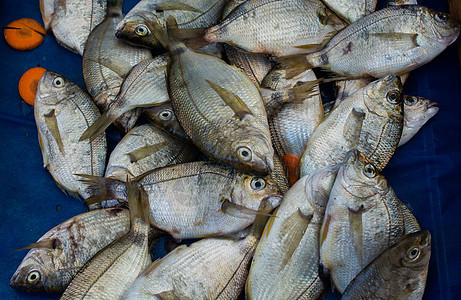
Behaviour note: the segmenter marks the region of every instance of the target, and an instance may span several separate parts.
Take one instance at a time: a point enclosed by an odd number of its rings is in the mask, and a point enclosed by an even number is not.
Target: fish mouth
[[[115,36],[120,39],[123,36],[122,33],[126,25],[127,24],[120,24],[116,27],[115,32]]]

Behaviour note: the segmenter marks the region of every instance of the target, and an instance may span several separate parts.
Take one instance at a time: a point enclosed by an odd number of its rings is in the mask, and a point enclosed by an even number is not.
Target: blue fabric
[[[425,299],[461,299],[461,263],[459,254],[461,235],[460,227],[461,223],[461,178],[460,174],[461,158],[460,146],[461,118],[461,84],[461,71],[455,45],[454,44],[429,64],[413,72],[405,86],[406,93],[431,99],[439,103],[440,111],[408,144],[399,149],[384,172],[399,197],[410,207],[423,228],[428,229],[432,234],[432,254]],[[0,173],[0,192],[2,204],[0,212],[0,231],[2,236],[0,248],[0,299],[58,299],[59,295],[38,294],[16,291],[9,286],[9,280],[27,251],[6,252],[34,242],[48,230],[69,218],[86,210],[81,201],[66,195],[57,187],[49,173],[43,168],[33,113],[33,108],[20,99],[17,87],[20,76],[29,68],[40,66],[59,73],[83,87],[81,57],[59,46],[52,35],[47,35],[42,45],[35,50],[22,52],[11,49],[0,37],[1,66],[0,79],[1,90],[0,97]],[[38,0],[30,1],[1,0],[0,5],[0,25],[6,25],[14,20],[25,17],[41,21]],[[438,0],[425,0],[420,4],[442,11],[448,11],[445,2]],[[125,12],[137,2],[125,0],[124,6]],[[120,137],[113,133],[110,140],[112,144]]]

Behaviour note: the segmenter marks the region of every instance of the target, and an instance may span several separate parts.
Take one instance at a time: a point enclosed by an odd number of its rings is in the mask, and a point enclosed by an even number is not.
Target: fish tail
[[[124,13],[122,13],[123,0],[108,0],[107,3],[107,8],[106,17],[109,17],[120,16]]]
[[[316,88],[321,81],[322,83],[322,79],[318,79],[313,81],[308,81],[296,86],[291,89],[293,96],[293,103],[300,103],[304,101],[306,99],[318,95],[318,94],[315,90],[315,86]]]
[[[291,186],[295,184],[299,178],[299,174],[297,166],[298,166],[300,158],[298,156],[292,155],[287,155],[283,157],[285,165],[287,168],[287,173],[289,181]]]
[[[275,68],[279,69],[286,70],[286,79],[291,79],[305,71],[311,69],[315,66],[308,62],[305,54],[299,54],[295,55],[280,57],[276,59],[277,64],[276,64]]]
[[[135,220],[140,219],[144,221],[145,223],[150,224],[149,219],[149,204],[147,195],[143,189],[135,182],[131,181],[127,181],[126,185],[127,187],[127,195],[130,214],[131,225],[133,229],[135,222]]]
[[[85,130],[79,140],[79,142],[89,139],[92,141],[106,130],[109,125],[113,123],[116,118],[116,116],[110,116],[105,113],[99,117],[94,123]]]
[[[209,42],[206,36],[206,28],[185,28],[181,29],[168,27],[168,31],[171,37],[178,41],[182,42],[187,46],[193,49],[196,49],[207,45],[214,42]]]
[[[74,174],[81,177],[80,181],[86,184],[88,193],[90,195],[85,201],[87,205],[99,203],[103,201],[115,199],[125,201],[127,201],[126,188],[125,183],[115,179],[84,174]]]

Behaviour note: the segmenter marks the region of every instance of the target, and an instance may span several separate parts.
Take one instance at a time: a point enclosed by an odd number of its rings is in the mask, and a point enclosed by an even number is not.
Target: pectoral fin
[[[272,217],[274,215],[270,214],[264,213],[245,207],[241,205],[230,202],[228,199],[222,198],[221,201],[222,201],[221,208],[222,212],[229,215],[240,218],[250,218],[257,215],[260,215]]]
[[[161,142],[163,143],[152,144],[154,145],[148,145],[137,149],[127,154],[130,158],[130,163],[136,162],[151,155],[156,152],[165,147],[169,143],[165,142]]]
[[[92,141],[106,130],[114,121],[117,117],[118,116],[108,116],[107,114],[103,114],[92,124],[85,130],[79,139],[79,143],[80,142],[84,140],[89,139]]]
[[[199,13],[203,13],[202,11],[198,9],[179,1],[169,0],[167,0],[167,1],[159,3],[154,4],[150,6],[153,10],[157,11],[161,11],[178,10],[195,12]]]
[[[44,115],[46,124],[48,129],[57,143],[61,153],[64,155],[64,148],[62,140],[60,134],[56,116],[55,111],[54,109],[49,112],[49,113]]]
[[[349,209],[349,221],[351,233],[352,243],[357,254],[357,256],[362,267],[364,267],[363,264],[363,230],[362,213],[363,207],[361,207],[358,211],[354,211]]]
[[[358,145],[360,137],[363,121],[365,116],[364,112],[354,108],[349,114],[346,120],[345,125],[343,129],[343,135],[349,146],[349,150],[356,149]]]
[[[9,251],[9,252],[13,252],[21,250],[25,250],[35,248],[40,248],[55,249],[59,248],[60,244],[59,240],[55,239],[44,239],[34,243],[33,243],[24,247],[19,248],[14,250]]]
[[[286,265],[290,260],[293,254],[298,247],[311,220],[313,216],[312,214],[304,215],[298,207],[298,210],[288,217],[284,222],[280,229],[282,236],[281,242],[282,244],[281,248],[285,254],[282,260],[282,265]]]
[[[222,99],[235,113],[239,118],[241,121],[247,115],[253,115],[249,108],[248,107],[242,99],[237,95],[232,92],[227,90],[216,84],[208,80],[205,81],[216,91],[216,92]]]

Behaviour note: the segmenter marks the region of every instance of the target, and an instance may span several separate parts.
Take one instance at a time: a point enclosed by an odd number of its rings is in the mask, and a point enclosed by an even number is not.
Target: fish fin
[[[205,41],[204,37],[206,28],[178,28],[178,25],[174,17],[170,15],[166,21],[167,34],[172,40],[179,41],[185,44],[189,47],[195,49],[199,48],[206,45],[211,44],[207,41]]]
[[[352,236],[352,243],[357,254],[359,262],[361,267],[364,267],[363,262],[363,222],[362,217],[363,205],[356,211],[352,211],[354,210],[349,209],[349,222],[351,230]]]
[[[221,200],[222,204],[221,205],[221,211],[225,214],[226,214],[239,218],[247,218],[258,215],[268,216],[269,217],[273,216],[272,214],[260,212],[261,211],[251,209],[241,205],[231,202],[227,199],[223,197]]]
[[[414,33],[389,32],[386,32],[382,33],[370,33],[369,36],[377,39],[379,40],[373,43],[375,43],[392,44],[390,45],[401,44],[405,45],[409,48],[405,50],[410,50],[417,47],[421,47],[420,46],[417,42],[417,38],[418,34]]]
[[[164,142],[155,144],[151,145],[148,145],[137,149],[127,154],[130,158],[130,163],[136,162],[151,155],[156,152],[168,145],[168,143],[167,142]]]
[[[286,167],[287,169],[287,176],[289,180],[291,186],[295,184],[299,178],[298,166],[300,158],[299,156],[291,155],[285,155],[283,159]]]
[[[149,208],[149,204],[147,195],[143,188],[141,187],[135,182],[127,180],[127,196],[130,214],[131,225],[133,229],[135,219],[142,219],[145,223],[150,224],[149,213],[150,209]]]
[[[280,247],[284,249],[285,254],[282,260],[282,265],[286,265],[290,260],[293,254],[299,245],[300,242],[303,237],[306,230],[313,216],[312,214],[304,215],[298,207],[298,210],[289,216],[283,223],[280,229],[280,232],[284,232],[282,239],[282,246]]]
[[[363,121],[366,114],[362,111],[354,107],[353,110],[349,114],[346,120],[343,130],[343,135],[349,146],[349,150],[356,149],[358,145],[362,128]]]
[[[156,11],[167,11],[172,10],[187,11],[196,12],[202,14],[204,13],[202,11],[183,2],[172,0],[167,0],[164,2],[157,3],[150,5],[149,4],[149,8]]]
[[[299,54],[295,55],[280,57],[276,59],[276,67],[274,68],[286,70],[286,74],[285,79],[291,79],[305,71],[314,67],[314,66],[309,63],[306,59],[306,54]]]
[[[39,146],[41,150],[43,159],[43,166],[44,168],[48,168],[49,164],[49,158],[46,151],[43,150],[45,149],[44,147],[43,140],[40,131],[38,131]]]
[[[321,44],[306,44],[308,45],[303,45],[293,46],[296,48],[312,51],[312,52],[318,49],[320,45]]]
[[[291,103],[302,103],[305,99],[313,97],[318,95],[314,90],[314,88],[318,86],[322,81],[324,79],[316,79],[318,80],[303,82],[302,84],[294,86],[291,90],[293,97],[293,101],[292,99]]]
[[[320,233],[319,247],[321,247],[323,243],[326,239],[328,235],[329,226],[331,221],[331,215],[327,213],[325,213],[324,219],[322,225]]]
[[[115,179],[85,174],[73,174],[85,178],[79,180],[87,185],[87,190],[92,196],[84,200],[87,205],[99,203],[103,201],[108,200],[115,199],[125,201],[127,200],[126,196],[121,190],[124,189],[119,187],[125,183]]]
[[[64,156],[64,148],[63,143],[61,138],[57,121],[56,114],[55,110],[53,108],[48,114],[44,114],[46,124],[48,129],[57,143],[60,151]]]
[[[157,297],[156,298],[156,299],[165,300],[178,300],[182,298],[178,297],[175,295],[173,290],[167,290],[169,291],[164,291],[160,293],[152,295]]]
[[[266,239],[267,238],[269,234],[274,222],[276,218],[276,217],[279,207],[278,207],[274,210],[273,214],[268,221],[265,226],[263,234],[265,234]]]
[[[330,13],[326,12],[326,14],[322,12],[318,12],[317,16],[320,24],[324,25],[325,26],[330,25],[334,26],[338,25],[342,25],[343,26],[348,24],[341,19],[334,13]]]
[[[333,30],[325,35],[324,39],[319,43],[317,44],[312,44],[293,46],[296,48],[307,50],[308,50],[308,53],[313,53],[311,52],[319,51],[326,47],[326,46],[333,36],[334,36],[340,31],[338,30]]]
[[[46,238],[48,239],[43,239],[39,241],[20,248],[13,250],[7,252],[13,252],[17,251],[30,249],[35,248],[56,249],[58,249],[60,246],[60,241],[57,239],[52,239]]]
[[[79,139],[79,142],[89,139],[92,141],[101,134],[114,122],[117,117],[112,116],[108,116],[107,113],[105,113],[102,115],[92,124],[85,130]]]
[[[216,92],[222,99],[235,113],[239,118],[241,121],[247,115],[254,115],[245,103],[239,96],[228,90],[208,80],[205,81],[216,91]]]

